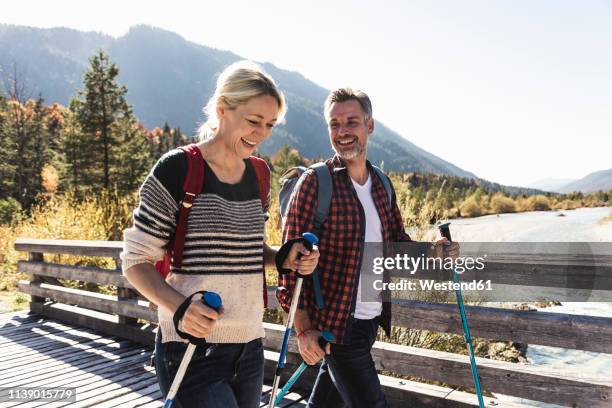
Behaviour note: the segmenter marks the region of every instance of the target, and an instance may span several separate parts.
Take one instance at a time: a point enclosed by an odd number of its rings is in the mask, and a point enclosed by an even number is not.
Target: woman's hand
[[[312,251],[309,251],[302,242],[295,242],[292,246],[282,266],[286,269],[289,269],[302,275],[308,275],[312,274],[318,263],[320,254],[317,247],[315,246]]]
[[[193,301],[187,309],[181,321],[181,330],[182,330],[191,335],[200,338],[204,338],[212,331],[216,324],[216,320],[222,316],[223,312],[223,307],[218,311],[207,306],[200,300]]]

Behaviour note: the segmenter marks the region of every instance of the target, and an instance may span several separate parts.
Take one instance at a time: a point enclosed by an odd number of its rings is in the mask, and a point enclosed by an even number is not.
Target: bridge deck
[[[23,387],[76,387],[76,402],[66,403],[56,403],[41,401],[21,402],[0,402],[1,407],[43,407],[47,408],[64,406],[79,407],[163,407],[163,400],[157,384],[154,368],[150,364],[152,349],[120,338],[101,335],[93,330],[26,313],[0,314],[0,388]],[[304,397],[293,393],[288,395],[280,407],[305,407]],[[262,407],[266,405],[270,390],[270,386],[264,386],[262,393]]]

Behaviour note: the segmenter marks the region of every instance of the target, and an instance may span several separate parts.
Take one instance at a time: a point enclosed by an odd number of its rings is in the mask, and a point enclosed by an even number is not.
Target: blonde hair
[[[252,98],[264,95],[272,96],[278,102],[279,110],[277,119],[277,123],[281,123],[284,119],[287,107],[284,95],[279,89],[272,77],[268,74],[256,63],[249,61],[240,61],[230,65],[224,69],[217,79],[216,88],[214,93],[204,108],[203,111],[207,118],[206,122],[201,126],[198,132],[200,140],[211,138],[218,126],[219,122],[216,111],[218,105],[222,104],[228,109],[233,110],[238,106],[246,103]]]

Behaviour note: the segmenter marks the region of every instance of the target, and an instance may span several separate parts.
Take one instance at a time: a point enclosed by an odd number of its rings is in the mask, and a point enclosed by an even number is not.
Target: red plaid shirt
[[[329,212],[319,237],[320,241],[319,245],[320,257],[318,267],[324,306],[322,310],[317,309],[311,279],[304,279],[298,307],[307,311],[312,324],[320,331],[327,330],[334,334],[335,343],[345,344],[350,342],[365,235],[365,215],[342,159],[336,156],[327,160],[326,163],[331,173],[334,187]],[[318,182],[314,170],[308,170],[296,185],[296,193],[292,195],[283,227],[283,242],[298,237],[303,233],[313,231],[314,227],[317,202]],[[388,196],[383,184],[367,160],[366,164],[372,180],[372,196],[381,222],[384,242],[410,241],[409,236],[405,233],[400,212],[393,192],[392,203],[388,203]],[[294,273],[280,275],[277,297],[282,308],[288,313],[296,277]],[[389,336],[391,326],[391,304],[384,301],[380,324]]]

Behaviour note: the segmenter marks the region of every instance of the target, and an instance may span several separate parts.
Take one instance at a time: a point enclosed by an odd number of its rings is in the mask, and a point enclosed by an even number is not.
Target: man
[[[374,129],[371,102],[365,92],[344,88],[331,91],[325,103],[324,110],[331,143],[337,155],[325,161],[333,179],[334,189],[328,215],[320,233],[319,266],[321,289],[325,304],[322,310],[317,309],[311,280],[305,281],[294,321],[300,353],[306,362],[312,365],[324,358],[308,406],[329,408],[334,406],[363,407],[386,407],[387,403],[381,388],[371,353],[379,324],[389,336],[391,325],[391,306],[388,301],[361,302],[359,280],[365,242],[388,242],[411,241],[405,231],[394,193],[390,203],[383,183],[366,159],[368,138]],[[284,243],[314,229],[318,182],[315,172],[309,169],[301,177],[290,200],[283,229]],[[277,297],[284,310],[288,311],[295,279],[295,273],[281,275]],[[334,334],[334,341],[324,352],[317,343],[323,329]],[[458,247],[454,245],[446,250],[446,256],[453,256]],[[444,238],[436,243],[449,243]]]

